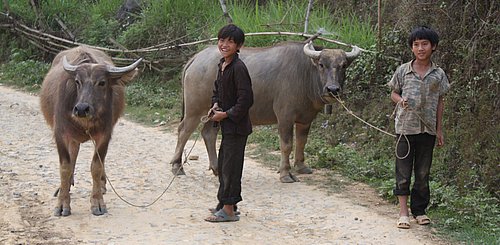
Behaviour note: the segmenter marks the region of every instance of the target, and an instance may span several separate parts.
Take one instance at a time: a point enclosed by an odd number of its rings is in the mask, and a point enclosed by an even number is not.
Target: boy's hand
[[[209,118],[213,117],[215,113],[215,111],[220,110],[222,110],[218,107],[218,103],[214,103],[214,104],[210,110],[208,111],[207,116]]]
[[[437,146],[440,147],[444,145],[444,137],[442,131],[438,131],[436,132],[437,142]]]
[[[399,102],[399,103],[401,107],[402,108],[406,110],[408,107],[408,100],[405,98],[401,98]]]
[[[224,119],[227,118],[227,113],[222,111],[223,110],[217,109],[219,110],[213,110],[214,114],[211,118],[212,121],[216,121],[219,122]]]

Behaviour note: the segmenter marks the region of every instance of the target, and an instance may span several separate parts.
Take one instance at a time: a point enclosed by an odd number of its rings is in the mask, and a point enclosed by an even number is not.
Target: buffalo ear
[[[118,78],[118,82],[124,85],[127,85],[138,75],[139,71],[137,68],[134,69],[128,72],[123,74],[119,77]]]
[[[318,67],[319,63],[319,59],[314,59],[310,58],[311,63],[316,67]]]

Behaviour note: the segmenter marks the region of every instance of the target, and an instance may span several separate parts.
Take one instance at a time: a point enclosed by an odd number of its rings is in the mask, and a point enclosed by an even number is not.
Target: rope
[[[367,125],[381,132],[393,137],[396,137],[396,135],[392,134],[377,127],[373,125],[362,119],[356,115],[350,110],[346,107],[344,102],[342,101],[338,95],[334,95],[332,92],[331,94],[343,107],[346,111],[357,119],[361,121]]]
[[[395,149],[395,154],[396,158],[400,159],[400,160],[404,159],[409,156],[410,152],[410,143],[408,137],[407,138],[406,134],[400,134],[396,142]],[[404,137],[407,143],[408,148],[407,152],[404,157],[400,157],[397,150],[401,139],[404,135]],[[397,115],[397,108],[399,107],[403,108],[402,103],[403,103],[402,99],[401,101],[398,101],[392,114],[391,117],[392,118],[393,116],[397,116],[399,121],[399,115]],[[402,124],[402,128],[404,128],[404,126],[406,123],[408,116],[406,116],[405,119]]]
[[[404,134],[400,134],[396,142],[395,150],[395,154],[398,159],[405,159],[410,153],[410,143],[408,137]],[[369,126],[381,132],[393,137],[396,137],[396,135],[392,134],[377,127],[369,123],[358,116],[356,115],[350,110],[345,106],[345,102],[341,100],[339,96],[332,93],[330,93],[332,97],[334,97],[342,106],[346,111],[357,119]],[[404,157],[400,157],[397,151],[398,147],[398,143],[399,144],[402,137],[404,137],[407,142],[408,147],[408,151]],[[401,106],[401,102],[398,102],[396,105],[392,115],[396,115],[397,108]],[[403,128],[406,121],[408,117],[407,116],[403,122]],[[419,116],[417,112],[417,116],[421,119],[420,116]]]
[[[129,201],[124,198],[118,193],[110,180],[106,174],[105,177],[107,181],[111,187],[113,191],[118,197],[121,200],[127,204],[131,206],[141,208],[145,208],[153,205],[154,204],[168,191],[180,170],[183,169],[184,164],[187,162],[188,158],[196,143],[199,136],[198,136],[192,146],[189,152],[186,156],[184,161],[181,163],[181,167],[177,169],[177,170],[168,184],[161,194],[157,197],[150,203],[149,204],[141,205],[135,204]],[[94,146],[94,149],[97,155],[101,165],[104,170],[104,164],[98,151],[97,146],[95,141],[88,130],[86,130],[86,133],[90,138]]]
[[[400,134],[396,142],[395,150],[395,154],[398,159],[405,159],[410,153],[410,143],[408,138],[406,134]],[[396,135],[392,134],[377,127],[367,122],[356,115],[350,110],[346,107],[344,102],[342,101],[338,95],[335,95],[332,93],[329,94],[336,99],[343,107],[347,112],[353,116],[367,125],[381,132],[393,137],[396,137]],[[404,157],[399,156],[397,149],[402,137],[404,137],[406,141],[408,146],[408,150]],[[436,134],[436,130],[429,126],[425,120],[421,117],[417,111],[410,109],[406,108],[402,108],[405,110],[416,115],[424,126],[429,129],[432,133]],[[392,118],[395,114],[397,118],[399,121],[399,116],[396,112],[398,107],[402,107],[402,104],[401,106],[402,101],[399,101],[396,105],[391,116]],[[402,124],[402,128],[404,128],[404,124],[405,125],[408,118],[409,112],[406,117],[404,119]]]

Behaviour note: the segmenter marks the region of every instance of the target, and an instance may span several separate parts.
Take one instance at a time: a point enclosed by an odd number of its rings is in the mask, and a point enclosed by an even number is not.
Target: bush
[[[50,65],[43,62],[38,61],[30,59],[30,54],[29,50],[14,49],[11,52],[10,60],[8,63],[1,65],[0,69],[3,73],[0,73],[0,80],[4,83],[17,86],[33,92],[38,91],[43,81],[45,74],[48,72]]]

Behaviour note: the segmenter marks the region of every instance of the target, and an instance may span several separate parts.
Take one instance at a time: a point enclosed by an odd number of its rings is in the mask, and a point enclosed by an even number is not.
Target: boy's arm
[[[246,66],[240,64],[236,67],[239,69],[235,69],[235,77],[234,75],[235,80],[237,96],[237,100],[235,105],[226,111],[226,116],[234,122],[238,122],[248,114],[249,109],[253,104],[253,93],[251,79],[248,72]]]
[[[391,100],[395,103],[401,103],[401,107],[402,105],[404,109],[405,107],[403,106],[407,106],[407,100],[401,96],[402,92],[401,84],[402,82],[401,72],[402,66],[399,66],[394,73],[391,79],[387,84],[391,89]]]
[[[211,101],[212,105],[212,108],[217,104],[219,99],[218,96],[218,86],[216,81],[214,81],[214,85],[213,90]]]
[[[444,144],[444,138],[442,130],[442,120],[444,109],[444,98],[443,96],[439,96],[437,108],[436,123],[436,134],[438,142],[437,143],[438,146],[443,146]]]
[[[395,103],[400,103],[402,107],[402,108],[406,108],[407,104],[407,99],[403,98],[400,94],[393,90],[391,93],[391,100]]]

